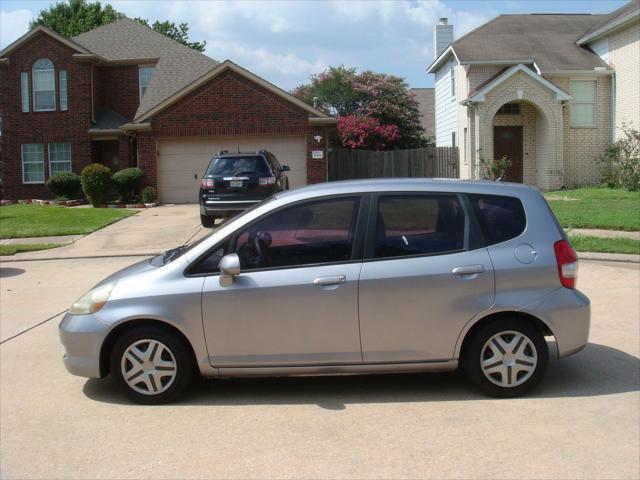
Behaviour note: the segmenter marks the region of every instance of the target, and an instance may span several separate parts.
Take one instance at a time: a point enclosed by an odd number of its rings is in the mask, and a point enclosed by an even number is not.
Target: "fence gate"
[[[387,151],[379,152],[375,151],[334,148],[330,151],[328,161],[328,181],[355,179],[401,177],[458,178],[458,147],[426,147],[415,149]]]

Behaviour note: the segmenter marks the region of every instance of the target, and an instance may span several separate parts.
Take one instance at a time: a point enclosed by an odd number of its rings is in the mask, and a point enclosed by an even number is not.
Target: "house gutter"
[[[338,123],[338,119],[337,119],[333,117],[309,117],[309,122],[310,124],[315,126],[322,125],[334,125]]]
[[[120,129],[125,131],[142,132],[147,132],[151,130],[151,123],[126,123],[128,124],[121,125]]]

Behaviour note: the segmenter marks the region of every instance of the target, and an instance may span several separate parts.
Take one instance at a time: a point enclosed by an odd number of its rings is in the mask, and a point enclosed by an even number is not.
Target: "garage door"
[[[260,149],[265,149],[273,153],[282,165],[288,165],[292,170],[287,173],[292,189],[306,184],[306,157],[305,136],[269,136],[198,138],[174,140],[158,140],[158,192],[160,201],[164,203],[194,203],[198,200],[197,196],[200,180],[211,158],[221,150],[227,150],[231,152],[254,152]]]

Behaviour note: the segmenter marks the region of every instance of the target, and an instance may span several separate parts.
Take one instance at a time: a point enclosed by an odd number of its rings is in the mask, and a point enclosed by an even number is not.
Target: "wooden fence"
[[[387,151],[382,152],[363,150],[355,150],[335,148],[330,151],[328,159],[328,181],[369,178],[408,177],[458,178],[458,147],[427,147],[415,149]]]

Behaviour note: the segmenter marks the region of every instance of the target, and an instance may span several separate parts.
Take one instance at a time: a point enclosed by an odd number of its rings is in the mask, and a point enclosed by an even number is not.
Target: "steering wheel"
[[[255,236],[254,240],[254,244],[257,255],[257,261],[258,265],[263,266],[270,266],[271,262],[271,257],[268,251],[272,241],[271,235],[267,232],[258,232]]]

